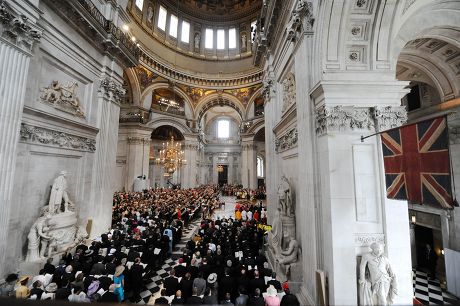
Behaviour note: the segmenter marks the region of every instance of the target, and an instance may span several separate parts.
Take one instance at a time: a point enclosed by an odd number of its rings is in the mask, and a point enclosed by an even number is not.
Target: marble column
[[[330,304],[356,304],[358,300],[357,262],[359,257],[370,251],[369,246],[372,241],[384,242],[386,246],[385,254],[389,259],[397,276],[398,294],[394,304],[410,304],[412,300],[412,286],[409,223],[407,202],[387,199],[380,141],[379,137],[372,137],[361,143],[360,136],[402,125],[407,118],[404,109],[399,106],[401,98],[407,93],[407,82],[374,80],[370,76],[366,82],[348,80],[344,81],[323,81],[313,93],[316,116],[317,150],[320,180],[320,201],[322,224],[322,241],[320,246],[323,250],[323,268],[328,275]]]
[[[228,159],[228,184],[233,184],[234,180],[233,181],[234,173],[234,156],[233,154],[229,154]]]
[[[182,188],[192,188],[196,186],[198,182],[198,177],[197,158],[198,148],[197,143],[187,139],[183,147],[185,159],[186,159],[186,164],[181,169],[183,175],[181,177],[181,182]]]
[[[5,3],[1,1],[0,6],[0,200],[2,208],[0,214],[0,249],[4,250],[0,253],[0,276],[10,272],[4,262],[6,253],[10,211],[12,206],[12,195],[20,127],[24,102],[24,97],[30,60],[33,53],[33,47],[41,37],[41,30],[34,24],[38,14],[37,9],[32,3],[26,3],[20,6],[21,11],[17,12],[15,2]],[[31,13],[23,11],[28,9]]]
[[[209,175],[211,176],[212,180],[211,179],[212,184],[218,184],[218,173],[217,169],[218,163],[218,156],[217,154],[213,154],[212,157],[212,167],[211,172]]]
[[[150,149],[150,140],[151,130],[132,130],[128,136],[127,141],[128,146],[127,149],[127,173],[125,182],[127,190],[133,190],[134,186],[134,182],[138,176],[144,176],[145,174],[146,179],[149,179],[147,170],[149,165]]]

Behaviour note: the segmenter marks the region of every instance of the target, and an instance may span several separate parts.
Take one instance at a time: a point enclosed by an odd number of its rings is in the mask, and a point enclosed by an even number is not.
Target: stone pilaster
[[[183,175],[181,175],[181,184],[182,188],[192,188],[198,185],[198,170],[197,165],[198,143],[192,139],[186,140],[186,142],[183,146],[184,154],[186,160],[186,164],[182,167],[181,171]]]
[[[0,117],[0,200],[2,204],[0,215],[0,249],[7,250],[7,239],[9,224],[9,216],[12,204],[12,195],[18,144],[20,133],[20,129],[28,71],[34,45],[40,41],[41,31],[32,20],[17,12],[6,2],[0,0]],[[4,263],[6,251],[2,251],[0,257],[0,275],[10,272]],[[32,4],[27,3],[23,6],[33,11]]]
[[[99,221],[92,223],[91,236],[97,235],[109,229],[111,225],[112,203],[113,194],[115,190],[114,173],[115,174],[117,146],[120,106],[120,101],[124,91],[121,86],[121,81],[119,81],[107,76],[101,80],[98,92],[98,100],[96,104],[98,116],[96,126],[100,129],[96,139],[97,147],[95,155],[93,170],[91,192],[91,202],[94,206],[94,211],[92,215],[93,220]]]

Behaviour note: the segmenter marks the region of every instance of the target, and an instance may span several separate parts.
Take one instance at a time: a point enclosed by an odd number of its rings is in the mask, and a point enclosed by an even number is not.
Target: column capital
[[[103,97],[118,104],[120,104],[122,99],[125,95],[126,91],[119,82],[117,82],[113,79],[109,77],[105,77],[107,78],[102,79],[100,83],[99,90]]]
[[[0,3],[0,37],[5,40],[11,43],[26,53],[30,55],[33,49],[35,43],[39,42],[42,36],[43,30],[25,16],[14,11],[6,2],[2,0]]]
[[[150,138],[144,137],[134,136],[132,136],[127,138],[128,144],[133,144],[137,145],[144,144],[150,144],[151,140]]]

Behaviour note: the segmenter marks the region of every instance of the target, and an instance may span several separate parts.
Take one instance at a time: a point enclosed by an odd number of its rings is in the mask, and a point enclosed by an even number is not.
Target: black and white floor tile
[[[192,236],[196,233],[200,220],[198,219],[191,223],[188,227],[183,229],[182,237],[180,242],[175,245],[173,252],[172,257],[167,259],[163,264],[160,269],[152,273],[148,276],[152,276],[145,282],[145,288],[141,291],[140,295],[142,299],[138,304],[143,305],[148,303],[152,296],[158,296],[160,291],[162,287],[162,280],[168,276],[170,271],[177,263],[178,259],[182,253],[182,248],[185,247],[186,242],[190,240]]]
[[[414,297],[420,302],[424,305],[460,305],[460,300],[454,296],[450,294],[440,287],[439,280],[435,279],[429,279],[427,273],[421,271],[413,270],[413,283]]]

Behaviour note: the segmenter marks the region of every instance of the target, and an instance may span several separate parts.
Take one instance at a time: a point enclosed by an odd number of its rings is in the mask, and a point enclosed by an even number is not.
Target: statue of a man
[[[299,245],[296,239],[292,238],[291,238],[288,244],[288,246],[285,250],[281,250],[280,255],[282,255],[278,258],[276,260],[280,268],[283,273],[286,280],[288,279],[291,271],[291,265],[298,261],[298,257],[299,249]]]
[[[360,274],[359,283],[363,291],[370,290],[370,292],[365,292],[360,295],[365,297],[361,299],[361,305],[392,305],[394,297],[397,293],[397,288],[396,277],[392,270],[389,260],[383,254],[383,245],[379,243],[373,242],[370,247],[372,251],[370,253],[363,255],[360,266]],[[366,279],[366,271],[368,271],[368,276]]]
[[[45,215],[40,217],[36,220],[32,226],[28,235],[28,252],[26,257],[26,261],[34,261],[38,260],[43,257],[47,248],[49,240],[53,238],[47,235],[47,233],[50,229],[48,225],[49,215]],[[40,246],[40,241],[41,243],[41,249]]]
[[[294,212],[292,193],[290,185],[286,177],[284,176],[283,176],[280,183],[278,187],[278,190],[279,204],[281,208],[281,213],[286,216],[293,216]]]
[[[67,183],[66,179],[67,171],[61,171],[59,176],[54,180],[51,190],[50,198],[49,203],[49,208],[48,210],[50,214],[55,214],[61,212],[61,205],[63,199],[64,201],[64,212],[67,212],[69,203],[70,203],[67,191]]]

